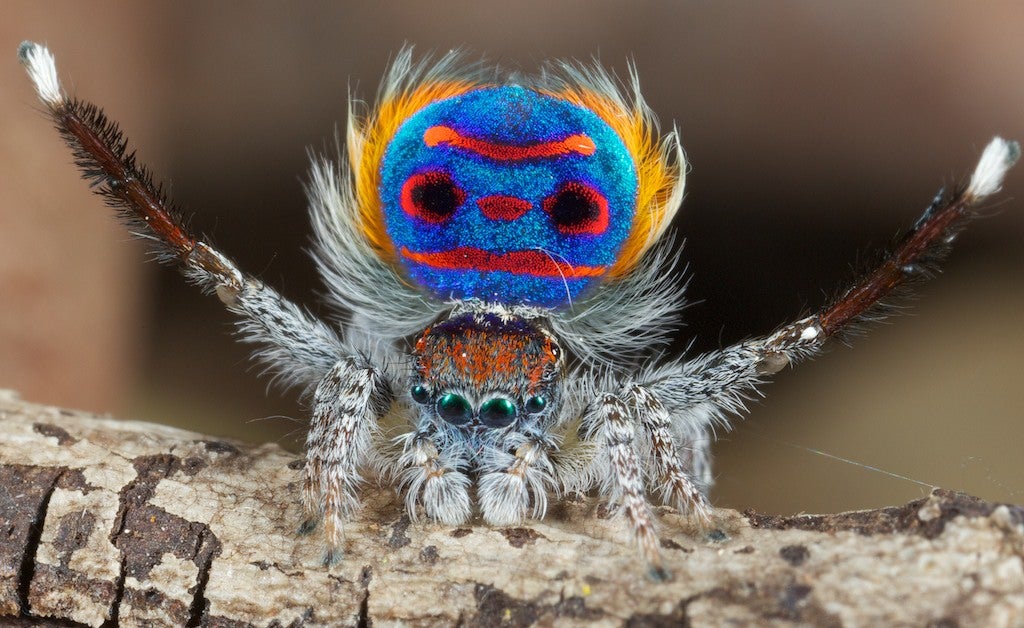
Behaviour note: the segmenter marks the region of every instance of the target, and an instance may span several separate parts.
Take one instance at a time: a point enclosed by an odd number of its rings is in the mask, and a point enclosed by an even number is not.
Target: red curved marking
[[[452,214],[465,200],[465,194],[452,180],[451,176],[444,172],[431,171],[411,175],[402,186],[400,197],[400,203],[403,210],[407,215],[424,220],[428,222],[438,224],[446,222]],[[419,202],[416,197],[416,190],[428,185],[443,185],[450,186],[450,190],[453,196],[453,203],[452,212],[440,213],[433,212]]]
[[[606,266],[575,266],[566,262],[553,259],[543,252],[530,250],[524,251],[513,251],[501,254],[487,251],[473,247],[459,247],[447,251],[433,252],[414,252],[403,246],[402,255],[412,261],[436,268],[448,270],[470,270],[503,271],[515,274],[543,277],[556,277],[570,279],[602,276],[606,271]]]
[[[529,201],[517,197],[502,195],[491,195],[477,200],[477,204],[484,216],[490,220],[504,220],[509,221],[517,219],[523,215],[531,209],[532,205]]]
[[[467,150],[498,161],[514,161],[530,159],[556,157],[573,153],[588,156],[595,152],[596,147],[592,139],[583,134],[572,135],[562,140],[523,145],[515,145],[488,141],[464,136],[454,129],[441,125],[428,128],[424,133],[423,140],[428,147],[433,147],[443,143]]]

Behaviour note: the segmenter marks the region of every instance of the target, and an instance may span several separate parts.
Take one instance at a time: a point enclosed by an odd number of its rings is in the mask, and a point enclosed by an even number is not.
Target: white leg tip
[[[18,48],[18,57],[33,83],[39,97],[46,105],[53,106],[60,104],[64,99],[57,74],[54,56],[45,46],[29,41],[23,41]]]
[[[991,195],[999,190],[1006,173],[1020,157],[1020,145],[1014,141],[1008,141],[997,136],[986,147],[971,178],[967,191],[969,195],[979,199]]]

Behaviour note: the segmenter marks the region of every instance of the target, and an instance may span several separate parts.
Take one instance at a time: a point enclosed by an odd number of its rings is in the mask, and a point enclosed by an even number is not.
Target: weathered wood
[[[717,510],[715,529],[700,531],[669,509],[660,509],[662,546],[675,578],[664,584],[649,580],[620,520],[589,500],[562,500],[542,523],[499,530],[479,523],[453,528],[408,520],[391,488],[367,487],[363,513],[346,528],[346,557],[338,567],[322,567],[319,538],[297,536],[300,460],[275,445],[251,446],[152,424],[114,420],[22,402],[11,392],[0,395],[0,621],[58,618],[83,624],[212,625],[386,625],[397,623],[417,625],[646,624],[799,623],[821,625],[1024,625],[1024,510],[945,491],[898,508],[820,516],[777,517]]]

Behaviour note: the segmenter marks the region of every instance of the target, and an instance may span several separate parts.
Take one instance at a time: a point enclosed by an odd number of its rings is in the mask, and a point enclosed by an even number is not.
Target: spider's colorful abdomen
[[[436,62],[415,63],[407,50],[396,60],[383,83],[377,104],[366,110],[358,101],[348,129],[348,152],[353,175],[337,216],[404,280],[443,301],[473,299],[503,305],[527,305],[558,308],[598,294],[597,284],[623,279],[636,268],[644,254],[665,231],[682,198],[685,165],[676,132],[660,135],[652,113],[640,95],[636,78],[623,85],[597,65],[550,64],[538,77],[512,74],[467,61],[455,52]]]
[[[607,274],[631,228],[636,207],[638,181],[634,161],[619,135],[595,113],[569,102],[519,86],[483,87],[429,104],[400,125],[384,154],[380,168],[380,195],[387,233],[394,245],[398,260],[408,276],[442,298],[473,298],[502,303],[534,303],[552,307],[564,303]]]

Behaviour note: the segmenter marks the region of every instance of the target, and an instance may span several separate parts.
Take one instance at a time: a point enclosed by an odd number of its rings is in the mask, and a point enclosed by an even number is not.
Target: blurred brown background
[[[33,400],[182,425],[209,433],[299,446],[306,415],[292,393],[270,390],[231,338],[229,320],[216,301],[187,288],[176,273],[143,262],[143,253],[76,176],[68,155],[44,119],[14,55],[19,40],[32,38],[53,48],[67,89],[104,106],[192,218],[192,224],[244,267],[315,310],[319,285],[304,249],[310,238],[301,185],[309,149],[329,148],[344,116],[348,88],[370,99],[389,58],[407,41],[425,51],[464,46],[528,71],[548,57],[598,58],[621,73],[635,58],[646,98],[667,124],[678,123],[692,168],[685,207],[675,226],[685,235],[692,304],[679,342],[695,339],[695,350],[711,349],[770,329],[821,303],[851,277],[851,268],[914,220],[940,186],[969,171],[984,144],[996,133],[1024,140],[1024,5],[1014,2],[790,3],[544,2],[255,3],[155,2],[6,2],[0,32],[0,189],[0,384]],[[783,374],[735,431],[720,435],[716,503],[779,512],[836,510],[892,504],[927,493],[919,484],[811,452],[819,450],[931,484],[960,489],[991,499],[1024,502],[1024,375],[1022,371],[1024,302],[1024,166],[1016,167],[1002,194],[961,239],[941,278],[925,286],[911,314],[874,329],[852,349],[837,347],[823,358]]]

